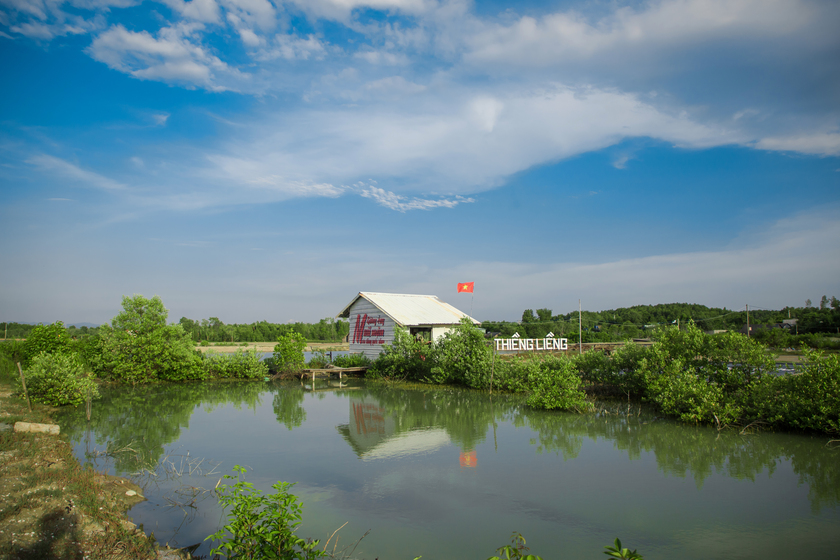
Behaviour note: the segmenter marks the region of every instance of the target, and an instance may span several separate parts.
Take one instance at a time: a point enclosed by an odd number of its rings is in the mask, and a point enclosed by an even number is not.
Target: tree
[[[537,309],[536,312],[541,322],[550,322],[552,319],[552,310],[545,308]]]
[[[103,355],[103,366],[106,374],[115,379],[132,383],[143,383],[159,380],[179,381],[202,378],[201,358],[195,350],[191,339],[180,324],[166,325],[168,313],[158,295],[148,300],[139,294],[132,297],[124,296],[122,301],[123,311],[112,319],[111,325],[103,325],[101,332]]]
[[[536,318],[532,309],[527,309],[523,312],[522,317],[522,322],[525,323],[535,322]]]
[[[806,308],[810,308],[812,305],[812,301],[810,299],[806,299],[805,306]]]
[[[820,301],[820,310],[824,310],[827,309],[828,305],[828,299],[826,295],[823,295]]]
[[[65,328],[61,321],[56,322],[48,325],[37,325],[33,329],[27,336],[24,345],[24,365],[28,365],[35,357],[42,353],[52,354],[59,353],[70,353],[70,341]]]

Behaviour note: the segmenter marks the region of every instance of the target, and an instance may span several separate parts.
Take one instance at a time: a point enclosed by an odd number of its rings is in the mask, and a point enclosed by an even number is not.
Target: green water
[[[356,381],[341,389],[336,381],[317,381],[315,393],[308,384],[215,383],[112,389],[94,403],[91,421],[86,422],[83,409],[64,412],[59,422],[73,440],[78,458],[119,475],[132,475],[144,486],[147,499],[128,514],[161,542],[184,547],[201,541],[221,526],[221,512],[209,490],[237,463],[248,468],[247,479],[266,492],[277,479],[298,483],[293,490],[304,503],[304,522],[298,534],[324,540],[340,525],[338,551],[370,532],[357,546],[353,558],[487,558],[517,530],[526,536],[532,552],[545,558],[594,559],[617,536],[648,559],[833,558],[840,549],[840,450],[823,437],[784,433],[748,434],[682,425],[616,404],[603,413],[582,415],[531,411],[517,397],[445,388],[395,388]],[[208,554],[206,542],[197,552]]]

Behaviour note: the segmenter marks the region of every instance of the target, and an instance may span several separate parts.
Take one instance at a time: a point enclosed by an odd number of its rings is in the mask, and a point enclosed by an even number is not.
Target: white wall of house
[[[442,337],[448,332],[453,331],[454,327],[452,326],[436,326],[432,328],[432,340],[436,341]]]

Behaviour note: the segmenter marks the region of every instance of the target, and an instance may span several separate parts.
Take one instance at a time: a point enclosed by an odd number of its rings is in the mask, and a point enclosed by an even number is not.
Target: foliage
[[[240,348],[231,354],[222,354],[208,353],[204,355],[203,364],[207,377],[218,378],[260,379],[268,375],[268,366],[260,359],[260,355],[256,349],[244,350]]]
[[[502,560],[503,557],[506,560],[543,560],[540,556],[526,554],[529,549],[526,545],[526,540],[520,533],[514,532],[511,537],[511,544],[500,547],[495,551],[500,555],[488,558],[488,560]]]
[[[102,340],[98,334],[77,339],[70,342],[70,349],[79,359],[87,371],[92,372],[96,375],[102,375],[104,371],[103,356],[103,349]]]
[[[814,430],[829,433],[840,433],[840,355],[835,354],[826,356],[816,351],[809,351],[799,374],[768,378],[758,388],[753,404],[755,410],[753,414],[774,425]]]
[[[705,331],[721,330],[740,331],[746,327],[747,315],[745,308],[737,311],[724,308],[710,308],[703,305],[683,303],[644,305],[593,312],[583,310],[580,315],[583,333],[583,342],[609,342],[649,337],[652,329],[658,326],[683,325],[692,320]],[[768,336],[762,333],[770,332],[780,337],[789,330],[791,334],[832,333],[840,332],[840,302],[835,298],[825,298],[820,308],[808,307],[787,307],[781,310],[749,310],[750,322],[758,336]],[[577,308],[565,314],[553,315],[550,309],[537,309],[536,314],[531,310],[524,310],[521,322],[485,321],[481,325],[489,332],[500,332],[505,338],[515,333],[532,338],[543,338],[549,331],[577,343],[579,314]],[[793,346],[831,343],[824,335],[819,337],[796,340],[784,347]],[[776,328],[786,319],[797,319],[798,323],[787,328]]]
[[[493,386],[498,389],[511,392],[525,392],[529,390],[530,384],[530,380],[537,377],[539,368],[539,361],[530,356],[524,357],[514,356],[503,359],[498,355],[492,367],[493,371]]]
[[[248,471],[237,464],[233,469],[238,475],[225,475],[225,479],[238,479],[234,485],[222,484],[217,490],[220,503],[226,510],[230,508],[227,525],[205,540],[222,541],[210,551],[214,554],[221,554],[229,558],[301,560],[328,556],[315,548],[319,541],[308,541],[298,537],[295,532],[302,519],[302,506],[289,490],[294,484],[279,481],[272,486],[276,493],[265,496],[250,483],[243,481],[242,476]]]
[[[399,327],[394,327],[394,339],[391,344],[386,345],[367,373],[370,377],[392,377],[416,381],[428,379],[431,375],[432,359],[434,351],[434,346],[416,338],[410,335],[406,329]]]
[[[317,323],[270,323],[266,321],[261,321],[248,324],[226,324],[216,317],[198,320],[182,317],[179,322],[187,333],[197,342],[203,341],[232,343],[237,342],[265,342],[276,341],[280,336],[295,332],[302,336],[304,340],[337,342],[342,340],[349,332],[349,322],[329,318],[322,319]]]
[[[317,350],[319,351],[314,352],[308,364],[309,367],[315,369],[322,369],[327,367],[331,363],[328,354],[322,349]]]
[[[275,367],[281,372],[286,373],[290,373],[297,372],[303,369],[305,365],[304,350],[306,346],[306,342],[304,338],[295,331],[277,337],[277,343],[274,348],[274,353],[273,358]]]
[[[616,538],[612,547],[608,546],[603,547],[608,549],[603,553],[611,557],[622,560],[643,560],[642,555],[638,553],[634,548],[633,552],[626,548],[622,548],[622,545],[620,539]]]
[[[87,374],[76,356],[61,352],[51,354],[44,352],[32,358],[30,366],[25,371],[27,392],[32,400],[54,406],[58,406],[70,404],[75,406],[84,403],[88,398],[93,399],[99,396],[98,388],[91,374]]]
[[[18,341],[13,339],[9,339],[0,343],[0,377],[9,380],[15,380],[19,375],[16,364],[23,360],[24,350],[24,342]]]
[[[435,343],[434,364],[430,371],[429,380],[438,383],[456,383],[476,388],[488,386],[491,361],[491,353],[485,342],[483,334],[472,322],[469,318],[464,317],[456,327],[444,335],[440,340]]]
[[[347,368],[354,367],[370,367],[373,363],[364,353],[354,353],[350,354],[336,356],[333,360],[333,364],[339,367]]]
[[[24,346],[24,356],[23,366],[25,367],[37,356],[42,353],[66,353],[70,352],[70,339],[62,322],[60,321],[46,325],[36,325],[27,337]]]
[[[103,373],[116,380],[131,383],[145,383],[157,380],[180,381],[204,378],[205,373],[201,365],[201,357],[195,350],[192,342],[181,326],[166,324],[168,313],[158,295],[148,300],[141,295],[130,297],[124,296],[122,301],[123,311],[113,318],[111,325],[103,325],[101,329]]]
[[[591,405],[586,399],[585,393],[581,388],[581,380],[575,368],[572,360],[564,357],[560,358],[550,357],[540,362],[535,374],[529,378],[529,384],[532,392],[528,397],[526,403],[532,408],[552,410],[567,410],[582,411],[591,409]]]

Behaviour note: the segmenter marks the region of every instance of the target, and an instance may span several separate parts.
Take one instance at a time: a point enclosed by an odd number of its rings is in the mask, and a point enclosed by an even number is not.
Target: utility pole
[[[582,312],[581,301],[579,298],[579,354],[582,354]]]
[[[747,329],[747,335],[749,339],[750,337],[750,332],[749,313],[749,307],[747,303],[746,305],[746,309]]]

